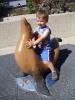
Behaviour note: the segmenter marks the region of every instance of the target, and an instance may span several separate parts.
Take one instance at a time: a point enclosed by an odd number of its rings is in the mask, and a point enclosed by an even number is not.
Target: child
[[[30,40],[32,41],[27,41],[26,44],[28,48],[30,48],[36,46],[36,51],[38,55],[40,60],[41,60],[48,65],[48,66],[52,73],[52,80],[57,80],[58,76],[57,77],[57,73],[52,62],[50,60],[50,53],[52,48],[51,47],[51,43],[50,36],[51,32],[50,28],[46,25],[48,21],[48,18],[49,16],[47,11],[40,9],[36,12],[36,20],[38,27],[36,28],[34,33],[36,34],[32,34],[35,36],[36,36],[36,37],[35,41]]]

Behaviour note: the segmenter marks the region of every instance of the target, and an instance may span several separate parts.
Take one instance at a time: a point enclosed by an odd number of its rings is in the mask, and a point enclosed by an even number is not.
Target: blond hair
[[[47,23],[48,21],[49,16],[48,12],[42,9],[39,9],[36,13],[36,17],[37,17],[46,21]]]

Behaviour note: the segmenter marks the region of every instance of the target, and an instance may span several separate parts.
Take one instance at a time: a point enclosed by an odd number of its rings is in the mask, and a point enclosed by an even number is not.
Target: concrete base
[[[28,92],[31,91],[31,92],[36,92],[37,94],[44,95],[44,96],[50,96],[49,93],[48,94],[46,93],[45,94],[39,91],[37,91],[36,86],[37,85],[35,81],[31,75],[28,75],[24,77],[19,77],[19,78],[16,78],[16,83],[21,89],[25,91],[28,91]],[[48,74],[45,79],[45,83],[47,88],[44,89],[47,89],[56,83],[56,81],[52,80],[52,76],[51,76],[51,73]],[[42,88],[43,91],[47,91],[43,89],[44,87]],[[40,88],[41,88],[41,87]],[[47,90],[48,91],[48,90]]]

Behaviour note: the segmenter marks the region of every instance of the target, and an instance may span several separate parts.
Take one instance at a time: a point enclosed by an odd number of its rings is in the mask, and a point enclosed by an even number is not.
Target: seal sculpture
[[[33,49],[34,48],[27,48],[26,43],[26,41],[28,41],[32,39],[32,30],[31,26],[28,22],[24,16],[21,20],[21,33],[20,37],[16,46],[15,55],[15,59],[17,63],[22,71],[23,72],[28,73],[26,74],[31,74],[36,82],[37,88],[36,86],[37,90],[38,91],[39,91],[44,94],[47,94],[48,96],[49,93],[44,80],[43,77],[42,72],[46,72],[44,71],[48,70],[48,68],[47,63],[43,63],[45,62],[39,60],[37,56],[38,56]],[[59,52],[57,47],[56,49],[54,49],[55,54],[56,52],[55,59],[57,60]]]
[[[26,73],[31,74],[34,76],[36,76],[33,74],[35,74],[39,75],[41,72],[42,71],[43,72],[47,70],[48,70],[47,63],[39,60],[37,56],[38,56],[33,49],[34,48],[27,48],[26,43],[28,41],[32,39],[32,30],[31,26],[28,21],[27,21],[25,17],[24,17],[22,18],[21,19],[21,33],[20,37],[16,46],[15,54],[15,58],[17,63],[20,67],[22,71]],[[59,52],[59,43],[57,42],[61,42],[60,37],[59,39],[55,38],[52,40],[52,47],[54,54],[54,64],[56,64],[58,58]]]
[[[31,26],[25,18],[22,18],[21,21],[21,33],[20,37],[16,46],[15,54],[15,58],[17,63],[20,67],[22,71],[26,73],[34,75],[32,76],[34,77],[38,77],[41,73],[42,69],[41,71],[42,66],[44,67],[46,65],[41,65],[44,64],[42,62],[37,59],[37,56],[33,49],[31,47],[30,49],[26,47],[28,46],[24,45],[26,44],[24,43],[32,38],[32,30]]]

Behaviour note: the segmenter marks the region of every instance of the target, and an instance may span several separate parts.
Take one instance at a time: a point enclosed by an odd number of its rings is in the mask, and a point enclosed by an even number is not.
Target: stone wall
[[[20,20],[22,16],[25,16],[30,23],[33,29],[36,27],[35,14],[30,14],[32,15],[25,15],[12,17],[8,17],[3,19],[5,21],[1,22],[0,23],[0,48],[4,48],[10,46],[15,46],[19,38],[21,32],[20,31]],[[66,37],[75,36],[75,12],[71,12],[71,13],[54,14],[49,16],[49,20],[48,25],[50,26],[52,34],[52,37]]]

